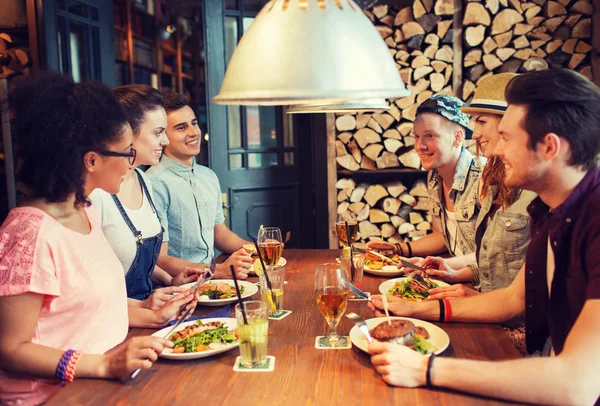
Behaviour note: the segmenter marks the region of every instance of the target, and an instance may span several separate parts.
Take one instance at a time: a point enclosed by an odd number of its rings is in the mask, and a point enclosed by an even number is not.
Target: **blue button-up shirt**
[[[149,169],[146,173],[152,183],[155,205],[165,233],[162,240],[169,243],[168,255],[197,263],[208,263],[214,255],[214,230],[215,226],[224,222],[220,185],[216,174],[210,169],[195,162],[192,167],[184,165],[164,155],[158,165]]]

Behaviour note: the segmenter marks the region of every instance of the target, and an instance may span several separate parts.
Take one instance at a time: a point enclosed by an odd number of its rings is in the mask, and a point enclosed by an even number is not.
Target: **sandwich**
[[[423,354],[431,354],[437,350],[428,340],[430,336],[429,332],[423,327],[414,325],[410,320],[395,319],[389,324],[386,320],[370,330],[371,336],[378,341],[395,343],[401,345],[403,345]]]

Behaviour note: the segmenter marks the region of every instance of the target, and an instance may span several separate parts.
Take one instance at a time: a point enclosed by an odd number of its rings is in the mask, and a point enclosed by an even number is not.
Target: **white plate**
[[[198,305],[215,307],[218,306],[222,306],[233,303],[237,301],[237,295],[234,294],[234,296],[230,298],[224,299],[208,299],[207,295],[200,296],[200,300],[198,301]],[[255,284],[246,281],[238,280],[239,287],[244,286],[244,291],[242,294],[243,299],[251,296],[257,293],[259,289]],[[216,285],[220,283],[226,283],[232,286],[235,292],[235,285],[233,279],[212,279],[209,283]],[[196,283],[188,283],[190,284],[181,285],[182,288],[190,288]]]
[[[400,278],[391,279],[387,281],[386,281],[379,285],[379,292],[382,294],[387,294],[388,290],[390,290],[396,282],[404,281],[410,278],[408,277],[402,277]],[[432,279],[439,287],[443,287],[450,286],[448,283],[438,280]],[[430,278],[425,278],[428,279]]]
[[[212,343],[208,346],[212,349],[206,351],[186,353],[173,353],[171,348],[166,348],[160,356],[167,359],[182,360],[186,360],[202,358],[228,351],[239,346],[239,342],[237,342],[230,344]],[[211,318],[202,320],[203,323],[214,322],[221,322],[225,324],[229,330],[234,330],[237,326],[237,321],[233,318]],[[172,326],[169,326],[151,335],[163,338]],[[196,321],[190,321],[188,322],[182,322],[173,333],[184,329],[185,327],[196,323]]]
[[[280,257],[279,262],[278,260],[277,266],[285,266],[287,263],[286,259],[282,257]],[[252,267],[249,272],[249,275],[257,275],[254,269],[254,267]]]
[[[416,326],[420,326],[426,328],[430,336],[427,341],[428,341],[438,349],[434,352],[439,355],[448,347],[450,342],[449,337],[444,330],[428,322],[412,318],[398,317],[391,317],[392,320],[396,319],[409,320]],[[356,325],[350,331],[349,335],[353,345],[357,347],[363,351],[367,352],[368,341],[364,335]],[[379,317],[366,320],[366,324],[370,330],[376,326],[383,322],[387,322],[387,317]]]
[[[394,276],[403,275],[405,272],[402,271],[395,266],[393,265],[383,266],[382,269],[372,269],[365,265],[364,267],[364,271],[370,274],[371,274],[379,276],[385,276],[389,277]]]

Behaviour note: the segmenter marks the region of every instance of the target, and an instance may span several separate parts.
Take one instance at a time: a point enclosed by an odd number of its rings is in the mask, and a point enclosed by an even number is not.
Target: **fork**
[[[369,343],[373,342],[372,336],[370,334],[369,329],[365,321],[362,317],[357,314],[353,312],[351,312],[346,314],[346,317],[352,320],[362,333],[366,336],[367,340]]]

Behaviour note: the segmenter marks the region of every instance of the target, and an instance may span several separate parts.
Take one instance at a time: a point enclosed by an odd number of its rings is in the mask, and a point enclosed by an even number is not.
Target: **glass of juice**
[[[268,330],[268,312],[267,305],[261,301],[248,301],[243,303],[246,318],[244,318],[240,304],[235,305],[235,313],[237,321],[237,329],[241,359],[241,364],[248,368],[254,368],[262,365],[266,362],[267,352]]]
[[[267,304],[268,311],[270,316],[278,313],[283,310],[284,287],[285,273],[285,266],[274,266],[272,269],[268,270],[268,276],[271,283],[271,288],[270,290],[264,275],[260,275],[260,284],[261,298],[264,303]]]
[[[316,301],[321,312],[330,328],[330,334],[320,340],[320,345],[327,347],[345,347],[347,344],[347,339],[338,335],[337,330],[337,326],[347,307],[349,293],[344,285],[343,281],[347,281],[348,277],[343,267],[337,264],[330,263],[328,264],[322,264],[317,266],[315,277],[315,287]]]

